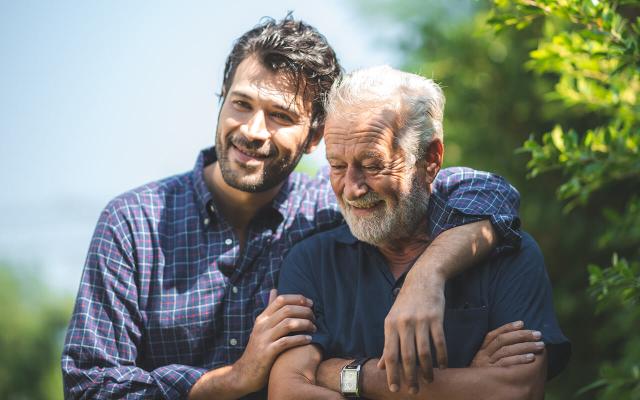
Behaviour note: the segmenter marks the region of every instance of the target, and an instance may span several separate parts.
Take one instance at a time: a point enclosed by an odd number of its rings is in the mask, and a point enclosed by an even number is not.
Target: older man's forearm
[[[317,384],[316,375],[317,368],[322,359],[322,352],[312,344],[291,349],[281,354],[275,363],[271,371],[269,379],[268,394],[269,399],[284,400],[298,400],[302,399],[325,400],[339,400],[343,398],[339,391],[339,387],[334,389],[324,387]],[[338,374],[344,363],[337,367]]]
[[[375,359],[368,361],[364,366],[362,374],[363,396],[371,400],[412,399],[446,400],[520,399],[527,400],[540,399],[544,398],[544,385],[546,378],[546,354],[536,356],[535,362],[509,367],[452,368],[434,371],[435,379],[431,384],[421,379],[419,392],[415,395],[409,394],[406,386],[401,385],[400,391],[393,393],[388,389],[385,371],[377,368]],[[317,383],[333,390],[339,390],[339,370],[346,360],[332,359],[321,362],[317,374]]]

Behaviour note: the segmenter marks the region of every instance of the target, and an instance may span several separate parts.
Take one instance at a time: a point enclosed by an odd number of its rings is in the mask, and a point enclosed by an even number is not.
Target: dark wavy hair
[[[302,95],[305,102],[311,102],[311,127],[313,131],[324,122],[325,115],[324,100],[334,81],[341,76],[342,70],[335,53],[324,36],[313,27],[301,21],[294,20],[292,14],[288,13],[286,17],[278,22],[271,18],[263,18],[258,25],[237,39],[226,61],[223,80],[223,87],[221,95],[222,101],[226,97],[234,78],[238,66],[242,61],[251,56],[255,56],[262,65],[274,72],[282,73],[295,89],[296,96]]]

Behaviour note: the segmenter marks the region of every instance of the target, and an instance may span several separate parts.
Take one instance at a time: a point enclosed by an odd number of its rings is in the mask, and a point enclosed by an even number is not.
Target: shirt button
[[[233,239],[227,238],[224,243],[227,245],[231,245],[233,241],[231,240]]]
[[[203,220],[205,226],[208,226],[210,221],[209,218],[205,218],[204,221]]]
[[[400,288],[394,288],[392,292],[393,296],[393,297],[397,297],[397,296],[399,293],[400,292]]]
[[[234,286],[232,287],[232,291],[234,294],[238,293],[238,288]]]
[[[231,346],[236,346],[237,344],[237,340],[235,338],[231,338],[229,342]]]

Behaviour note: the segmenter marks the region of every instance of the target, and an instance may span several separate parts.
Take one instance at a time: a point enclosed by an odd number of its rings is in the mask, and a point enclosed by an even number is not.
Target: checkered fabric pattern
[[[101,214],[88,253],[73,314],[67,333],[62,357],[65,397],[77,399],[150,398],[174,399],[185,398],[197,379],[210,369],[234,363],[241,356],[249,338],[254,320],[266,307],[269,290],[276,286],[280,265],[286,252],[297,242],[313,233],[335,226],[342,221],[325,169],[315,180],[296,173],[291,175],[269,208],[264,210],[251,222],[244,253],[240,253],[239,242],[231,227],[217,212],[203,178],[203,167],[215,161],[215,150],[211,148],[200,153],[193,171],[149,184],[121,195],[110,202]],[[468,169],[454,168],[441,171],[434,189],[449,201],[446,206],[432,217],[434,235],[448,228],[489,217],[507,246],[517,246],[519,241],[517,209],[520,195],[501,177]]]

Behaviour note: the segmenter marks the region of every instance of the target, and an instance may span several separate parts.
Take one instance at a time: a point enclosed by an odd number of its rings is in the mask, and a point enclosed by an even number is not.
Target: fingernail
[[[399,388],[398,389],[398,385],[394,384],[392,384],[389,388],[392,393],[393,391],[393,393],[397,392]]]
[[[313,338],[309,335],[305,335],[305,339],[308,341],[311,341],[312,339]]]
[[[537,331],[533,331],[532,334],[532,336],[536,339],[542,338],[541,337],[541,332]]]
[[[313,305],[313,300],[309,299],[307,299],[307,305],[308,303],[309,307],[312,307]]]
[[[512,325],[515,328],[519,328],[523,326],[523,322],[521,321],[515,321],[517,322],[513,322]]]
[[[418,389],[416,387],[412,387],[409,389],[409,393],[412,394],[416,394],[418,393]]]
[[[528,360],[533,360],[534,356],[534,354],[528,353],[530,354],[526,354],[525,357]]]
[[[545,347],[545,346],[544,342],[540,341],[542,342],[536,342],[535,344],[537,348],[541,349]]]

